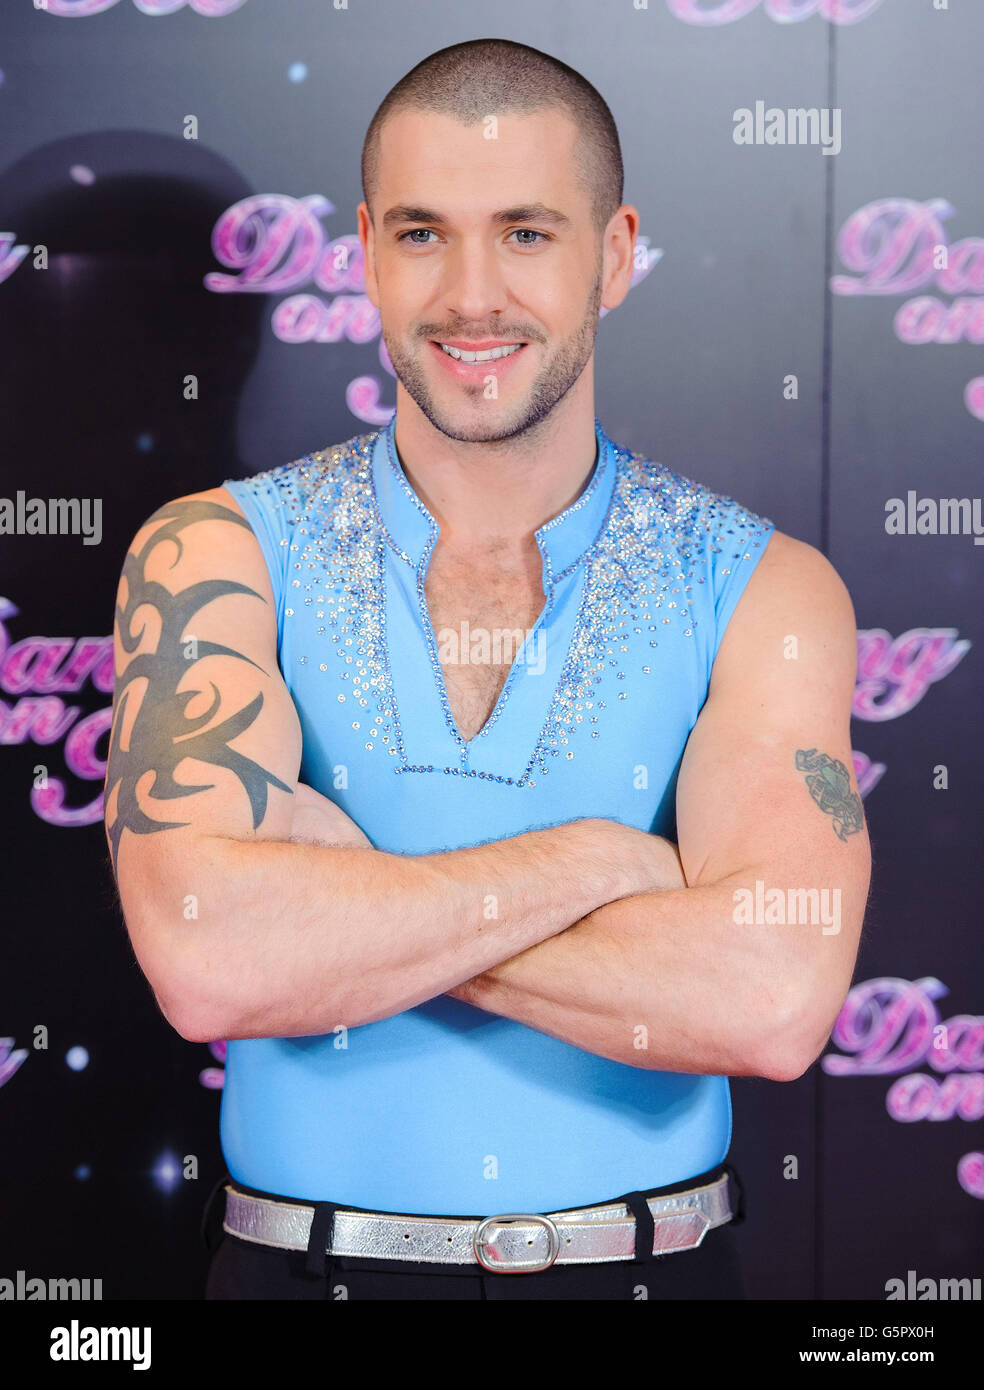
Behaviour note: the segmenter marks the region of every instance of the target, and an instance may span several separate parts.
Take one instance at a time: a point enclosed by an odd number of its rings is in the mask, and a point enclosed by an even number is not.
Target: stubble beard
[[[448,438],[468,443],[490,443],[512,439],[532,431],[550,414],[579,378],[592,353],[598,326],[602,291],[602,275],[600,262],[581,324],[542,367],[522,401],[518,402],[511,418],[494,425],[486,423],[466,426],[447,409],[437,405],[429,386],[420,355],[427,349],[422,340],[419,350],[391,340],[383,327],[382,335],[397,378],[431,424]],[[475,392],[484,391],[484,387],[476,385]]]

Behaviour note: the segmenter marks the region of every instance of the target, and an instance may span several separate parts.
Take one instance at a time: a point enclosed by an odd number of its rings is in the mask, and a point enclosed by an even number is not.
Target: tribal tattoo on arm
[[[254,761],[229,747],[231,741],[254,723],[263,705],[262,693],[213,727],[206,729],[221,704],[220,692],[210,680],[213,697],[205,712],[190,718],[186,707],[202,690],[177,690],[193,663],[211,655],[232,656],[270,675],[252,659],[223,645],[196,639],[186,635],[190,618],[219,596],[245,593],[265,604],[264,596],[238,582],[216,579],[195,583],[175,594],[146,576],[148,559],[158,546],[168,541],[177,548],[171,567],[183,556],[182,530],[199,521],[220,520],[251,529],[243,517],[218,503],[198,500],[166,504],[148,522],[164,521],[136,555],[128,553],[122,570],[127,586],[126,604],[115,606],[120,645],[127,654],[137,650],[145,633],[145,621],[134,631],[136,611],[150,605],[160,614],[160,632],[156,650],[135,656],[114,682],[114,705],[118,708],[107,764],[106,804],[117,791],[116,817],[107,831],[115,874],[123,829],[142,835],[185,826],[190,822],[151,819],[138,805],[136,782],[150,770],[155,774],[147,793],[158,800],[175,800],[209,789],[215,784],[183,785],[175,780],[176,767],[185,757],[228,769],[239,779],[249,799],[254,831],[266,813],[268,785],[292,794],[292,788]],[[135,711],[125,749],[121,735],[132,705]],[[134,681],[147,680],[142,698],[134,693]]]
[[[812,748],[807,750],[799,749],[795,750],[795,764],[797,769],[808,774],[805,780],[811,796],[821,810],[833,817],[833,828],[838,837],[844,842],[850,834],[860,831],[864,823],[862,805],[859,795],[851,791],[850,774],[842,762]]]

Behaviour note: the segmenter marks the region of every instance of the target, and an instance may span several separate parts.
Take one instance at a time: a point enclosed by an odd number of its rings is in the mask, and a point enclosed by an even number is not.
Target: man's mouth
[[[436,340],[432,340],[450,357],[457,361],[468,363],[481,363],[499,360],[514,354],[524,347],[526,343],[510,343],[487,347],[469,349],[452,343]]]

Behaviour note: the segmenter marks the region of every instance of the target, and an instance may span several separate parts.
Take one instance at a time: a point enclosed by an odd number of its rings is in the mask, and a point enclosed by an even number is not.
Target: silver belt
[[[636,1221],[626,1204],[617,1202],[545,1214],[511,1213],[489,1216],[481,1220],[335,1210],[329,1255],[462,1265],[476,1263],[493,1272],[535,1272],[556,1264],[585,1264],[634,1258]],[[654,1256],[697,1247],[708,1230],[732,1219],[726,1173],[712,1183],[676,1193],[646,1198],[654,1220]],[[285,1250],[308,1250],[314,1206],[254,1197],[226,1183],[226,1211],[222,1229],[242,1239]]]

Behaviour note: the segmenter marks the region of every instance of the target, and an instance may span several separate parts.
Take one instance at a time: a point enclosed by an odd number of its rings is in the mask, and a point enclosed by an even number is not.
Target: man
[[[230,1039],[220,1128],[228,1175],[209,1216],[225,1233],[213,1258],[208,1298],[604,1298],[741,1296],[726,1159],[730,1138],[729,1074],[793,1080],[818,1057],[850,984],[870,872],[867,837],[851,766],[848,720],[856,664],[851,600],[826,559],[736,503],[613,443],[593,415],[593,350],[600,309],[619,306],[630,287],[638,212],[624,203],[617,131],[602,97],[572,69],[524,45],[489,39],[445,49],[419,64],[383,101],[366,135],[359,223],[367,285],[399,383],[391,426],[160,508],[136,535],[124,566],[117,605],[117,686],[107,785],[106,826],[132,946],[166,1017],[187,1040]],[[744,910],[778,891],[791,902],[837,901],[837,924]]]

